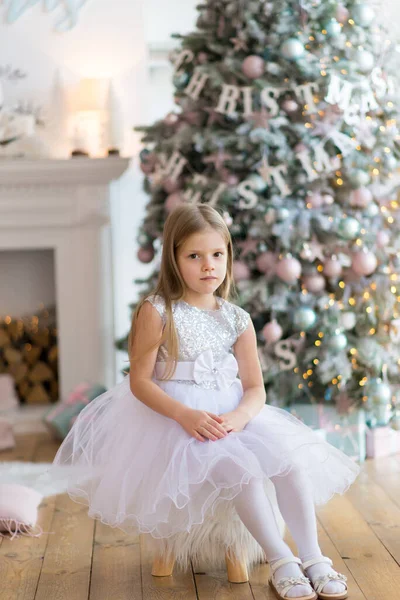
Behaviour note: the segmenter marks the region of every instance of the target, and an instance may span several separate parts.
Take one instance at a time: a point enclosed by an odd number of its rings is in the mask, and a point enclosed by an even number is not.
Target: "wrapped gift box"
[[[298,418],[308,426],[314,430],[318,431],[323,430],[326,434],[325,438],[327,442],[337,448],[356,461],[363,462],[366,457],[366,432],[367,428],[365,420],[365,411],[362,409],[354,409],[345,414],[339,414],[335,406],[328,404],[312,403],[297,403],[285,408],[286,410]]]
[[[15,447],[15,441],[13,433],[12,424],[4,418],[0,418],[0,450],[6,450],[11,449]]]
[[[366,435],[366,449],[368,458],[379,458],[389,456],[393,454],[400,453],[400,431],[395,430],[388,426],[382,426],[384,427],[367,428]]]
[[[91,385],[87,383],[82,383],[76,387],[66,399],[59,402],[44,415],[43,421],[48,428],[55,437],[60,440],[64,439],[68,433],[77,417],[84,407],[100,395],[107,391],[103,385]]]
[[[15,408],[19,405],[19,402],[15,390],[14,380],[11,375],[7,374],[0,374],[0,412]]]

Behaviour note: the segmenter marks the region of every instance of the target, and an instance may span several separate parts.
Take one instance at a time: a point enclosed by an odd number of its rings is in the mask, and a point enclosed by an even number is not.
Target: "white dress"
[[[80,414],[54,459],[54,465],[73,465],[75,469],[67,487],[70,498],[88,505],[90,516],[130,533],[135,532],[148,534],[164,548],[170,548],[184,567],[187,563],[189,554],[203,554],[216,561],[214,550],[218,542],[237,551],[245,549],[248,562],[261,559],[261,550],[239,520],[231,501],[252,477],[264,479],[267,494],[270,477],[287,473],[294,466],[301,467],[307,473],[315,504],[325,503],[336,493],[344,493],[358,475],[359,466],[340,451],[324,441],[313,431],[285,410],[267,405],[241,432],[231,433],[221,440],[201,442],[192,437],[176,422],[150,409],[131,393],[128,375],[122,382],[90,403]],[[159,348],[153,381],[170,396],[188,406],[218,414],[234,410],[240,402],[243,392],[232,347],[248,325],[250,315],[241,308],[218,297],[219,310],[198,309],[182,301],[173,304],[173,316],[179,340],[179,363],[172,381],[159,381],[168,354],[165,346]],[[165,324],[165,306],[162,297],[151,297],[150,301],[160,314]]]

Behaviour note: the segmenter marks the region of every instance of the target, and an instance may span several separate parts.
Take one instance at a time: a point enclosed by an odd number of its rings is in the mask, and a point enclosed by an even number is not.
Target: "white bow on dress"
[[[236,378],[238,371],[238,364],[234,355],[230,353],[222,360],[215,363],[212,351],[209,349],[199,354],[194,362],[193,371],[193,376],[194,380],[198,385],[204,381],[216,381],[220,389],[230,386]]]

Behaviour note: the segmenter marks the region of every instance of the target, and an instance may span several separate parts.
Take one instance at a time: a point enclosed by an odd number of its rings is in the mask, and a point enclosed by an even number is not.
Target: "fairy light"
[[[339,186],[343,185],[343,180],[340,178],[339,177],[336,181],[337,185]]]
[[[321,76],[325,77],[327,74],[328,73],[324,70],[321,70],[320,72]]]
[[[313,361],[314,364],[317,365],[319,364],[319,361],[316,357]]]
[[[377,331],[373,328],[372,327],[369,331],[370,336],[371,335],[374,335],[376,332]]]
[[[372,174],[376,176],[377,174],[378,176],[380,172],[379,169],[375,168],[372,170]]]
[[[323,338],[324,337],[324,333],[323,332],[319,332],[318,335],[319,338]]]
[[[364,299],[368,299],[370,298],[370,294],[367,290],[366,292],[364,292],[363,297]]]
[[[321,345],[321,341],[319,340],[317,340],[314,342],[315,346],[319,347]]]
[[[339,284],[338,284],[341,289],[344,289],[345,287],[345,283],[344,281],[340,281]]]
[[[384,150],[385,153],[389,154],[391,151],[392,150],[388,147],[385,147]]]
[[[388,217],[387,221],[389,224],[393,224],[394,220],[395,219],[391,216],[389,217]]]
[[[396,294],[397,292],[397,288],[395,286],[391,286],[391,287],[390,289],[393,294]]]
[[[298,389],[303,389],[303,384],[301,383],[299,384],[298,385]]]
[[[298,374],[297,373],[299,372],[299,368],[297,367],[294,368],[294,373]]]
[[[317,267],[317,271],[319,272],[323,272],[323,267],[322,265],[318,265]]]
[[[350,297],[348,301],[348,303],[352,306],[354,306],[356,304],[356,300],[352,297]]]
[[[372,311],[372,306],[371,308],[370,306],[366,308],[366,311],[369,315]]]
[[[348,22],[352,27],[355,23],[353,19],[349,19]]]

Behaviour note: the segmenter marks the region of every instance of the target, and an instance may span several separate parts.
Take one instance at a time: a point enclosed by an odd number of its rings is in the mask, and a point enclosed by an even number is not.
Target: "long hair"
[[[227,226],[220,213],[208,204],[184,204],[173,210],[168,216],[164,225],[161,264],[157,283],[153,291],[140,300],[134,312],[128,340],[129,359],[131,364],[140,357],[132,356],[133,340],[137,321],[140,310],[146,299],[153,295],[159,295],[164,299],[166,312],[166,322],[160,339],[157,343],[146,349],[145,353],[151,352],[155,347],[164,344],[168,348],[167,371],[163,380],[168,380],[173,376],[178,358],[179,348],[178,338],[173,318],[172,303],[184,298],[186,287],[177,264],[177,254],[179,249],[191,235],[202,232],[210,227],[218,232],[224,240],[227,250],[227,267],[225,279],[216,290],[216,295],[228,300],[232,292],[236,292],[233,280],[233,248],[231,236]]]

